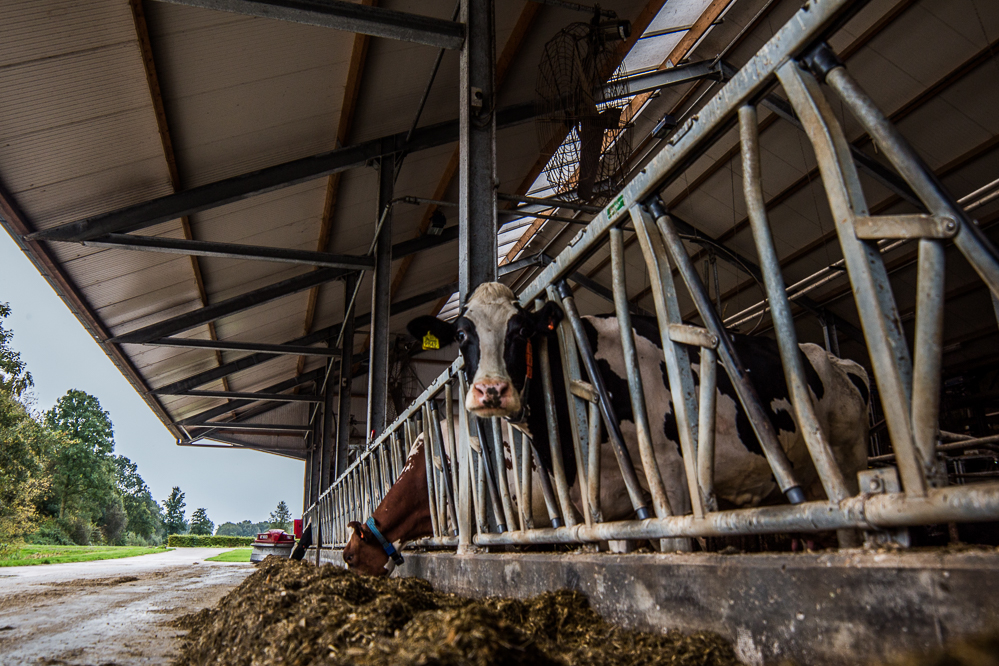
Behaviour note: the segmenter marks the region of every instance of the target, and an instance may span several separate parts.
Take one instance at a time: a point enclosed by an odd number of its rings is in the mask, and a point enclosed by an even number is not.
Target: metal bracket
[[[570,385],[570,392],[577,397],[594,404],[598,403],[599,398],[595,388],[591,383],[581,380],[571,380]]]
[[[673,323],[669,325],[669,337],[676,343],[712,349],[716,349],[718,345],[719,341],[717,336],[706,328],[682,324]]]
[[[860,492],[865,495],[894,494],[901,494],[902,491],[897,469],[891,467],[859,471],[858,476]],[[911,547],[911,539],[908,528],[902,528],[893,529],[873,530],[864,530],[864,547],[868,549],[887,548],[901,549]]]
[[[873,216],[857,217],[854,222],[856,238],[863,240],[898,239],[914,239],[923,238],[946,239],[951,238],[956,235],[959,227],[957,221],[952,218],[944,216],[922,215],[895,215],[893,216]]]

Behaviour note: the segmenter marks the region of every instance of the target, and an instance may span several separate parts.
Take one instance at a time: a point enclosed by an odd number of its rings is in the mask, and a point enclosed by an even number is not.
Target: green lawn
[[[207,561],[230,562],[249,562],[252,551],[252,548],[238,548],[238,549],[227,551],[216,556],[205,559]]]
[[[40,545],[24,545],[16,550],[13,554],[5,558],[0,558],[0,567],[49,564],[123,558],[165,552],[170,549],[163,547],[72,546]]]

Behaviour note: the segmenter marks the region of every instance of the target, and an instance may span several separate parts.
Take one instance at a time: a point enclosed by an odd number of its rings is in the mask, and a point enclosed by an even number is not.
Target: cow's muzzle
[[[475,382],[471,387],[466,398],[466,408],[474,414],[481,417],[508,416],[520,410],[520,396],[513,388],[510,382],[496,379],[486,379]]]

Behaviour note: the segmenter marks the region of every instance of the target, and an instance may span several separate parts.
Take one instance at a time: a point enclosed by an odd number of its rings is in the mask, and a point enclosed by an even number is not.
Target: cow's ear
[[[548,301],[540,310],[535,313],[535,323],[537,332],[546,334],[553,333],[558,325],[562,320],[564,316],[563,310],[559,304],[553,301]]]
[[[443,348],[454,342],[456,330],[454,325],[429,315],[424,315],[411,320],[407,325],[407,330],[422,346],[424,350],[430,349]]]
[[[352,529],[358,538],[363,541],[364,537],[361,523],[356,521],[352,521],[348,523],[348,527]]]

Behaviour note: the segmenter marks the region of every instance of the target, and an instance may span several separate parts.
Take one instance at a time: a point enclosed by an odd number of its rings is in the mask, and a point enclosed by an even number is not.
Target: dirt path
[[[166,625],[175,618],[214,604],[254,570],[251,564],[203,562],[206,558],[231,549],[185,548],[159,554],[124,559],[25,567],[0,568],[0,665],[54,664],[102,666],[141,664],[166,664],[173,660],[182,631]]]

